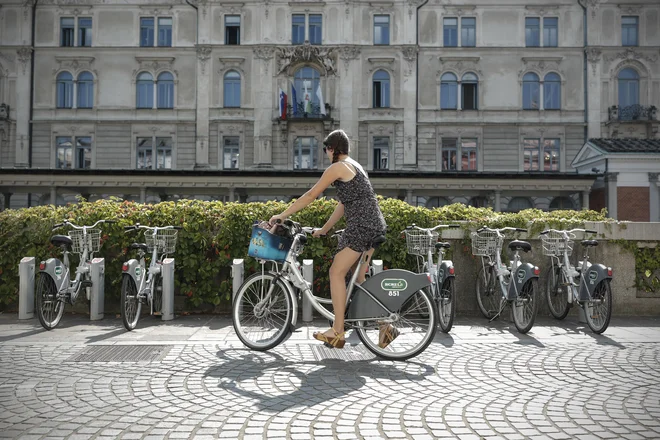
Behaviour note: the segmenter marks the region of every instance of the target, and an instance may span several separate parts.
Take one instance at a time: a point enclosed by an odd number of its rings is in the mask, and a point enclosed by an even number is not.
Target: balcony
[[[9,119],[9,111],[10,113],[9,105],[8,105],[4,103],[0,104],[0,121],[5,121]]]
[[[325,105],[325,114],[321,114],[320,105],[312,103],[309,108],[305,109],[305,103],[301,102],[297,102],[294,113],[294,107],[290,104],[287,105],[286,120],[291,121],[298,121],[313,120],[322,121],[326,120],[328,121],[332,120],[331,114],[332,108],[327,102]],[[280,116],[278,119],[283,120]]]
[[[612,106],[608,109],[609,122],[639,122],[656,121],[656,112],[657,108],[654,106],[644,106],[636,104],[624,107]]]

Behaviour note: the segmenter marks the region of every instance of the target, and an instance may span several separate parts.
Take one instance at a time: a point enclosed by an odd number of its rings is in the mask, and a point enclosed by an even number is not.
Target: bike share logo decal
[[[598,277],[598,273],[595,271],[591,271],[589,272],[589,276],[590,284],[592,284],[593,285]]]
[[[61,276],[63,271],[62,266],[56,266],[54,271],[55,275],[59,277]]]
[[[141,276],[141,269],[140,267],[136,267],[135,270],[135,274],[137,279],[138,277],[138,280]]]
[[[258,247],[266,247],[265,241],[260,237],[254,237],[251,242],[254,245]]]
[[[522,283],[522,282],[526,275],[526,271],[525,270],[521,270],[517,272],[518,283]]]
[[[406,280],[402,279],[384,279],[381,283],[381,287],[383,290],[394,291],[401,291],[407,289],[407,284]]]
[[[438,272],[438,279],[442,280],[444,276],[444,269],[439,269]]]

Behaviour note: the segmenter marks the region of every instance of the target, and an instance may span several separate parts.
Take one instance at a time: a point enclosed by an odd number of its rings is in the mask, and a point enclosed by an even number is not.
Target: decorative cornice
[[[644,5],[640,4],[618,4],[617,6],[621,11],[622,14],[626,14],[633,15],[639,14],[644,7]]]
[[[383,14],[384,13],[394,13],[394,3],[391,1],[369,1],[369,7],[372,12]]]
[[[133,70],[133,77],[141,70],[148,70],[154,72],[154,73],[164,69],[171,70],[176,74],[178,74],[177,70],[173,70],[173,64],[175,60],[175,57],[142,56],[136,56],[135,58],[138,63],[138,69]]]
[[[340,48],[340,55],[339,55],[342,60],[344,64],[345,73],[348,73],[348,68],[351,60],[355,60],[359,57],[361,52],[359,47],[355,46],[345,46]]]
[[[477,7],[473,5],[462,5],[458,6],[450,5],[445,5],[443,8],[445,13],[451,15],[462,16],[466,14],[473,14]]]
[[[589,9],[591,9],[591,12],[592,18],[595,18],[597,13],[598,5],[599,0],[586,0],[588,10]]]
[[[648,62],[655,62],[658,58],[657,56],[653,55],[650,56],[632,48],[628,48],[623,51],[611,55],[605,56],[605,60],[609,62],[614,61],[619,59],[630,60],[644,60]]]
[[[558,5],[549,5],[526,5],[525,8],[529,13],[526,15],[533,14],[543,16],[547,14],[558,14]]]
[[[219,57],[219,68],[218,73],[222,74],[226,71],[232,69],[236,69],[244,72],[244,69],[242,67],[246,59],[243,57]]]
[[[441,76],[444,70],[452,69],[458,72],[459,76],[468,71],[473,71],[479,74],[479,76],[483,76],[483,72],[479,68],[480,57],[463,57],[459,56],[445,57],[439,57],[440,65],[440,71],[438,71],[438,76]]]
[[[563,57],[521,57],[523,64],[523,68],[518,72],[519,78],[527,69],[533,69],[541,73],[545,73],[546,70],[551,69],[558,70]]]
[[[66,68],[71,69],[75,72],[81,70],[92,70],[92,66],[96,57],[70,56],[56,56],[55,59],[59,66],[60,67],[52,69],[54,74],[59,70]],[[94,71],[95,75],[98,72]]]
[[[221,4],[220,2],[221,9],[224,13],[229,14],[236,14],[238,15],[242,13],[245,5],[246,4],[238,2],[234,3],[229,3],[222,2]]]
[[[407,72],[408,76],[412,74],[414,65],[419,51],[419,46],[403,46],[402,49],[402,55],[408,66]]]
[[[295,1],[289,1],[288,5],[292,7],[298,7],[302,6],[309,7],[318,7],[320,8],[325,6],[327,2],[315,0],[301,0],[297,1],[293,0]]]
[[[591,64],[592,70],[594,74],[596,73],[596,69],[601,57],[602,52],[600,49],[594,48],[586,48],[585,50],[587,57],[588,63]]]
[[[198,59],[199,59],[201,66],[201,73],[205,75],[206,65],[207,61],[209,60],[212,49],[210,46],[204,45],[198,45],[196,50]]]
[[[155,16],[164,15],[168,15],[168,16],[172,14],[172,6],[156,5],[150,5],[146,6],[140,6],[141,11],[140,15],[148,15]]]
[[[275,48],[271,46],[258,46],[254,48],[254,55],[256,59],[262,60],[265,74],[268,75],[269,71],[270,62],[273,58],[275,54]]]
[[[303,45],[299,45],[286,47],[277,47],[278,61],[277,74],[279,75],[297,63],[302,62],[313,62],[324,69],[326,75],[336,74],[336,66],[337,48],[333,47],[317,46],[312,46],[307,40]]]

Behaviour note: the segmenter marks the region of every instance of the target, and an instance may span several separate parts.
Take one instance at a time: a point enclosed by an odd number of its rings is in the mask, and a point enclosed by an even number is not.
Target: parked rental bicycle
[[[149,304],[151,316],[162,311],[163,295],[162,261],[169,255],[175,252],[178,230],[183,228],[179,226],[149,227],[138,224],[124,227],[126,232],[144,229],[145,243],[132,243],[128,249],[137,250],[139,259],[131,259],[124,263],[122,267],[121,308],[122,321],[126,329],[130,331],[136,327],[141,314],[142,306],[145,303]],[[145,255],[151,252],[151,259],[148,269],[146,266]]]
[[[588,326],[594,333],[601,334],[607,329],[612,314],[612,295],[610,285],[613,273],[611,268],[601,264],[593,264],[589,262],[589,249],[598,245],[597,240],[582,240],[581,243],[585,251],[583,258],[576,267],[572,265],[569,258],[572,254],[576,232],[596,234],[596,231],[577,228],[569,230],[562,230],[548,229],[540,233],[544,254],[550,257],[551,265],[548,269],[546,289],[546,295],[551,314],[557,319],[564,319],[575,302],[583,308]]]
[[[299,288],[316,311],[330,321],[334,321],[334,314],[321,305],[331,303],[328,299],[316,297],[312,291],[311,284],[305,281],[298,267],[297,260],[314,228],[302,226],[287,219],[281,226],[286,234],[282,238],[256,226],[252,233],[249,255],[258,259],[262,269],[245,280],[234,297],[232,307],[233,326],[240,340],[249,348],[262,351],[273,348],[288,338],[295,327],[297,316],[297,303],[293,287]],[[427,292],[431,283],[429,274],[419,274],[399,269],[389,269],[372,276],[360,285],[355,284],[359,272],[355,270],[348,285],[345,323],[347,328],[352,328],[369,351],[385,359],[402,360],[418,355],[431,343],[436,331],[436,315],[432,296]],[[392,325],[398,336],[383,349],[379,344],[380,329]],[[375,249],[385,241],[385,236],[380,236],[374,242]],[[359,262],[366,262],[367,254],[362,252]],[[271,270],[266,269],[266,263],[271,263]]]
[[[49,241],[62,249],[63,260],[52,258],[40,262],[38,280],[36,286],[36,304],[39,321],[45,329],[50,330],[56,327],[60,321],[64,312],[65,302],[74,305],[83,288],[89,301],[92,286],[91,275],[91,261],[95,252],[99,252],[101,244],[101,230],[95,228],[102,223],[115,223],[115,220],[99,220],[91,226],[78,226],[65,219],[60,223],[53,226],[52,230],[67,226],[72,228],[67,235],[53,235]],[[80,256],[74,279],[70,279],[70,265],[69,256],[70,252],[79,254]]]
[[[531,252],[531,246],[527,241],[514,240],[509,243],[508,248],[514,252],[513,260],[510,260],[508,266],[502,263],[501,253],[505,236],[503,232],[510,231],[527,232],[526,229],[510,227],[495,229],[483,227],[471,234],[473,255],[481,257],[481,266],[476,282],[477,303],[482,314],[492,321],[500,315],[508,303],[512,306],[514,324],[520,333],[527,333],[533,326],[538,311],[538,280],[540,271],[538,267],[521,261],[520,252]]]
[[[443,332],[448,333],[451,329],[455,316],[456,305],[454,284],[455,276],[455,269],[452,261],[444,259],[445,252],[452,246],[446,242],[438,242],[439,234],[437,230],[445,228],[461,228],[458,224],[446,225],[442,224],[431,228],[421,228],[413,224],[404,229],[408,254],[416,256],[418,273],[430,273],[432,284],[431,288],[432,294],[437,306],[440,327]],[[433,260],[433,250],[437,251],[437,262]]]

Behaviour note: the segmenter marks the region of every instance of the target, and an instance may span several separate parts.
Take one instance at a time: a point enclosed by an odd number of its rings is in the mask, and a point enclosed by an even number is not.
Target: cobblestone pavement
[[[660,439],[660,318],[614,319],[605,335],[595,336],[569,316],[563,323],[541,318],[528,335],[519,335],[508,321],[490,323],[478,318],[459,318],[451,335],[440,334],[423,354],[407,362],[378,361],[350,336],[351,348],[330,351],[311,340],[310,333],[328,324],[320,321],[304,327],[284,344],[267,353],[247,351],[240,345],[226,316],[181,317],[166,324],[150,318],[140,322],[138,330],[125,332],[118,318],[92,323],[80,316],[65,315],[60,327],[50,332],[42,330],[37,320],[18,321],[15,315],[0,315],[0,437],[31,439],[51,438],[146,439],[219,438],[280,439],[404,439],[445,438],[564,439],[589,438]]]

